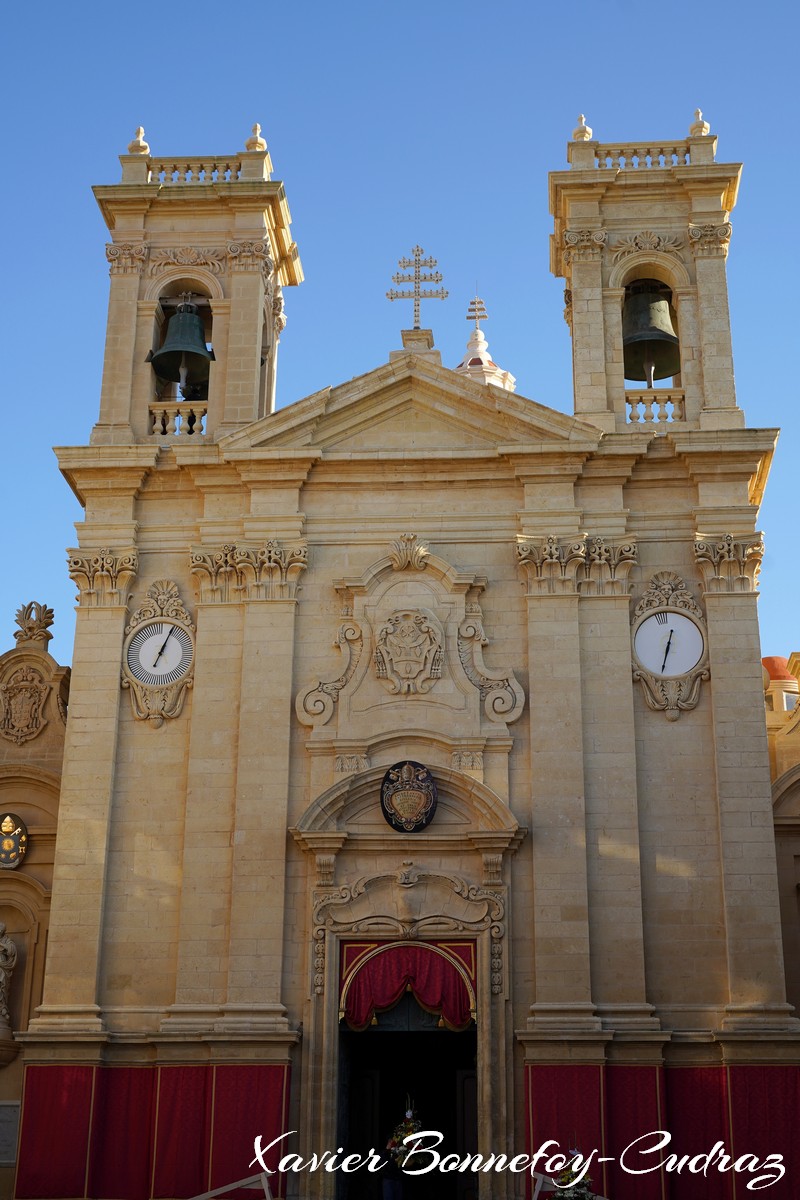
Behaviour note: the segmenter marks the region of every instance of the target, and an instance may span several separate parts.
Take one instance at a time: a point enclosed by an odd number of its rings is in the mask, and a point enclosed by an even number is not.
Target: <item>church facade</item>
[[[800,1079],[800,1024],[787,997],[783,947],[797,948],[800,787],[790,702],[773,704],[768,745],[756,606],[762,541],[756,525],[777,431],[748,428],[735,396],[725,269],[740,167],[715,161],[716,140],[698,116],[688,138],[651,146],[597,143],[582,122],[568,146],[568,169],[551,174],[551,269],[562,279],[573,342],[574,416],[513,394],[513,379],[491,361],[479,328],[459,369],[444,368],[428,330],[408,330],[385,366],[275,411],[275,380],[286,289],[303,281],[286,199],[259,131],[229,159],[158,158],[139,134],[122,158],[122,182],[94,189],[109,230],[110,302],[100,413],[87,445],[58,449],[61,470],[86,511],[68,566],[79,593],[72,675],[47,655],[51,615],[39,605],[22,610],[16,647],[1,658],[3,813],[24,819],[27,857],[2,875],[2,914],[20,955],[6,993],[14,1003],[0,1047],[8,1103],[22,1101],[17,1165],[6,1168],[8,1196],[124,1200],[193,1197],[253,1175],[253,1143],[296,1131],[269,1154],[383,1150],[408,1105],[458,1153],[528,1153],[550,1138],[594,1156],[594,1190],[615,1200],[730,1199],[752,1174],[627,1173],[622,1150],[653,1130],[670,1130],[676,1153],[791,1154]],[[380,1176],[308,1170],[272,1178],[274,1193],[304,1200],[378,1200]],[[418,1182],[416,1195],[501,1200],[529,1195],[530,1175],[493,1171]],[[771,779],[781,779],[778,874]],[[776,672],[766,696],[795,694]]]

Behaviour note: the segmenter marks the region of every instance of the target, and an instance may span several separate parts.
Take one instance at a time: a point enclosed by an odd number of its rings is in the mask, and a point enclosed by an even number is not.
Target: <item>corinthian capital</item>
[[[130,591],[138,569],[137,551],[133,547],[117,554],[106,547],[92,553],[84,554],[79,550],[68,550],[68,569],[71,578],[78,588],[78,602],[83,607],[127,606],[130,595]]]
[[[756,593],[764,548],[762,534],[758,533],[749,538],[737,538],[728,533],[718,540],[697,538],[695,542],[695,557],[703,577],[705,592],[710,593]]]

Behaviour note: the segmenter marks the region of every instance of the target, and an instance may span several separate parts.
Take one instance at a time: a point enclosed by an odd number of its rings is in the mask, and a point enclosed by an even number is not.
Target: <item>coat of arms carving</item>
[[[11,675],[7,682],[0,684],[0,735],[18,745],[37,736],[48,723],[43,715],[44,704],[50,688],[39,671],[30,666],[22,666]]]
[[[20,865],[26,853],[28,844],[28,832],[24,823],[15,813],[5,812],[0,815],[0,869],[14,869]]]
[[[434,816],[437,800],[436,784],[429,770],[423,764],[410,760],[396,764],[387,771],[382,782],[381,795],[381,808],[385,819],[398,832],[419,832],[427,826]]]
[[[373,661],[378,679],[385,680],[392,694],[426,694],[441,676],[443,656],[443,636],[434,617],[420,610],[400,610],[393,613],[378,630]]]

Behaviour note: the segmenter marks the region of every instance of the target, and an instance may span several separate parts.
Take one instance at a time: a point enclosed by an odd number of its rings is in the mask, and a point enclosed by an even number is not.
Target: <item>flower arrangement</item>
[[[595,1195],[590,1188],[591,1180],[587,1175],[578,1181],[577,1177],[580,1173],[580,1168],[576,1168],[574,1164],[578,1159],[583,1165],[583,1159],[578,1150],[573,1149],[568,1152],[572,1160],[572,1165],[569,1165],[553,1179],[560,1190],[558,1194],[563,1200],[595,1200]]]
[[[411,1146],[403,1143],[405,1138],[420,1131],[422,1127],[409,1096],[407,1098],[407,1106],[404,1118],[395,1128],[386,1146],[398,1168],[402,1169],[403,1165],[411,1150]]]

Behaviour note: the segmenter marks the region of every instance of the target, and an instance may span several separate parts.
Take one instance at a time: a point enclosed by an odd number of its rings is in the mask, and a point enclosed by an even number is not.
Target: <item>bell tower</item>
[[[283,185],[271,179],[272,165],[267,145],[257,124],[243,151],[229,155],[153,156],[140,128],[121,159],[122,182],[93,189],[112,238],[106,249],[111,279],[100,415],[92,434],[92,444],[168,443],[189,438],[214,440],[274,411],[278,341],[285,324],[282,288],[303,281],[297,248],[290,235],[290,216]]]
[[[730,214],[735,204],[742,166],[715,162],[716,140],[698,109],[686,139],[659,143],[599,143],[581,115],[568,148],[569,170],[550,174],[550,209],[555,221],[551,244],[551,271],[565,280],[565,318],[572,332],[575,416],[610,432],[657,425],[710,430],[743,428],[744,418],[735,397],[725,262],[731,235]]]

